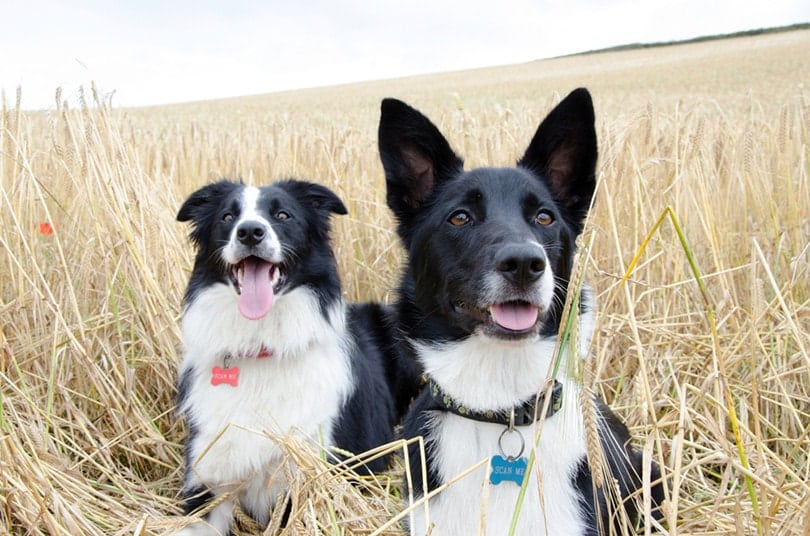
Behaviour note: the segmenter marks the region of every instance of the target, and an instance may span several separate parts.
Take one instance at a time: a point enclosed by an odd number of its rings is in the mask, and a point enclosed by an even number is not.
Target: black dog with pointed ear
[[[487,167],[467,170],[439,129],[418,111],[395,99],[383,100],[379,131],[379,148],[387,185],[387,202],[397,219],[398,233],[409,256],[399,290],[396,317],[404,351],[414,356],[428,380],[406,417],[403,434],[408,438],[425,438],[425,482],[417,443],[408,452],[415,498],[420,498],[479,464],[478,468],[430,499],[429,517],[423,507],[415,506],[410,521],[411,534],[423,534],[435,523],[434,534],[474,534],[484,527],[488,534],[507,534],[524,478],[530,478],[517,522],[517,534],[580,535],[606,534],[609,526],[619,527],[618,515],[611,517],[604,493],[594,489],[586,455],[579,386],[564,364],[555,369],[552,363],[576,247],[594,193],[597,147],[592,100],[586,89],[576,89],[548,114],[515,167]],[[663,500],[658,468],[631,448],[628,430],[606,406],[598,401],[600,439],[630,521],[637,517],[637,500]],[[587,285],[579,295],[580,356],[569,355],[568,359],[585,358],[593,328],[593,296]],[[525,463],[539,433],[533,469],[527,470]],[[648,463],[653,482],[642,482],[643,464]],[[649,493],[638,493],[643,484]]]

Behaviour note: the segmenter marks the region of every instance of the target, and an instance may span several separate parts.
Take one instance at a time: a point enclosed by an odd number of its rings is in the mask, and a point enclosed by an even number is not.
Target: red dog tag
[[[225,368],[215,367],[212,368],[211,385],[216,386],[224,383],[235,387],[238,385],[239,369],[238,367]]]

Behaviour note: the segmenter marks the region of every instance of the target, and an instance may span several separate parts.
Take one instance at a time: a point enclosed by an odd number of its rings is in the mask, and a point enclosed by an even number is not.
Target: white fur
[[[538,336],[531,340],[521,340],[511,341],[476,334],[460,342],[436,345],[413,343],[425,373],[437,382],[445,393],[461,404],[473,410],[496,410],[509,408],[521,403],[541,389],[552,372],[552,362],[556,338],[543,338]],[[584,358],[587,353],[594,327],[592,300],[590,289],[584,287],[581,298],[586,305],[585,311],[579,315],[579,354]],[[559,367],[556,379],[563,381],[567,371],[564,363]]]
[[[431,523],[436,524],[431,535],[444,536],[484,534],[500,536],[507,533],[517,504],[519,487],[512,482],[489,484],[490,457],[501,454],[498,441],[505,428],[501,425],[479,422],[446,412],[438,414],[429,424],[430,431],[425,438],[426,446],[439,472],[439,481],[448,482],[483,460],[485,464],[429,500],[429,518],[422,505],[415,507],[411,520],[411,534],[423,535]],[[462,342],[431,346],[422,344],[416,345],[417,353],[426,371],[453,400],[474,410],[505,409],[519,404],[542,389],[551,373],[555,340],[538,338],[530,342],[506,341],[476,334]],[[563,408],[552,416],[532,425],[514,428],[522,435],[526,445],[525,457],[536,444],[535,462],[519,517],[516,534],[547,535],[581,535],[585,529],[577,491],[572,482],[578,463],[586,453],[580,402],[580,389],[577,383],[566,378],[566,363],[561,363],[557,377],[563,384]],[[580,358],[585,356],[593,329],[593,310],[588,306],[580,318]],[[505,455],[515,455],[518,448],[516,438],[504,441]],[[582,297],[590,305],[590,292],[586,288]]]
[[[498,440],[505,428],[501,425],[478,422],[448,413],[443,413],[433,421],[432,433],[425,440],[438,468],[440,479],[447,482],[483,460],[485,464],[438,494],[429,504],[429,519],[418,505],[413,512],[411,531],[413,535],[426,534],[426,519],[435,524],[433,535],[444,536],[486,534],[497,535],[507,534],[518,500],[519,488],[514,482],[503,482],[495,486],[489,483],[489,458],[500,453]],[[572,479],[579,461],[585,453],[585,443],[579,408],[567,403],[565,408],[539,424],[514,429],[523,436],[527,446],[524,456],[528,457],[538,428],[542,426],[533,469],[519,517],[516,535],[569,535],[582,534],[585,527]],[[566,383],[564,396],[578,403],[578,388],[572,383]],[[505,455],[516,455],[515,438],[510,438],[510,448],[504,441]]]
[[[221,493],[242,485],[238,499],[258,512],[266,511],[285,483],[277,478],[271,487],[268,482],[276,473],[283,454],[269,435],[296,433],[316,444],[321,438],[324,445],[332,444],[332,428],[341,408],[354,389],[345,334],[345,306],[341,301],[330,309],[328,319],[321,315],[317,297],[307,287],[299,287],[278,297],[270,313],[260,320],[246,321],[240,314],[236,305],[237,295],[230,286],[218,284],[200,292],[185,310],[181,323],[185,354],[180,372],[194,371],[181,412],[185,413],[199,426],[191,448],[193,466],[187,480],[188,488],[201,483]],[[231,364],[240,368],[238,387],[223,384],[213,387],[210,382],[212,366],[223,367],[225,355],[255,356],[263,347],[273,351],[272,357],[235,359]],[[232,504],[226,503],[214,509],[208,517],[209,526],[202,523],[189,527],[189,534],[226,532],[231,522]]]

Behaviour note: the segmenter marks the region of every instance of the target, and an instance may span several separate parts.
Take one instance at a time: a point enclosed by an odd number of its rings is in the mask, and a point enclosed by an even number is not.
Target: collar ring
[[[518,431],[513,428],[507,427],[502,432],[499,437],[498,442],[498,446],[501,456],[507,460],[511,462],[517,460],[522,456],[525,449],[525,439],[522,433]],[[505,454],[505,452],[502,444],[504,437],[507,433],[511,434],[516,433],[520,440],[520,445],[519,450],[515,456]]]

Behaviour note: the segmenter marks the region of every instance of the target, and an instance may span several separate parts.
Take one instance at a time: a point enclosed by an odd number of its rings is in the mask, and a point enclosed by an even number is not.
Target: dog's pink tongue
[[[243,263],[243,274],[241,284],[241,292],[238,299],[238,307],[243,316],[251,320],[257,320],[265,316],[273,306],[274,294],[271,279],[271,275],[273,268],[271,264],[255,258],[247,258]]]
[[[522,331],[531,328],[537,321],[539,311],[537,306],[526,303],[506,303],[492,306],[490,311],[494,322],[504,328],[516,331]]]

